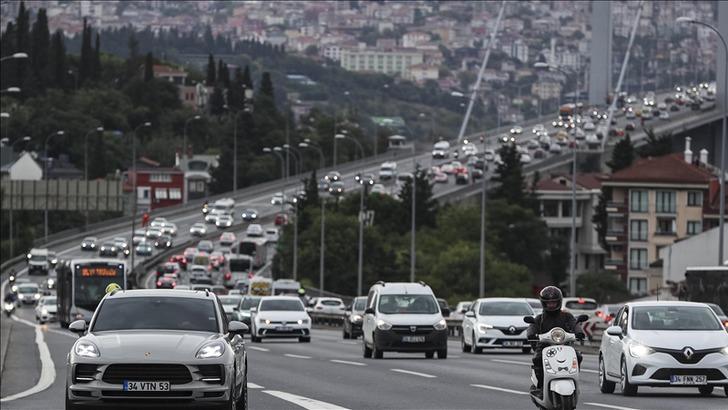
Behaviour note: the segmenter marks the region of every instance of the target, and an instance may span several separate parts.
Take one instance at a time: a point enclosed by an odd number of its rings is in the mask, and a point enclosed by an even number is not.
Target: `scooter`
[[[15,303],[9,302],[4,302],[3,305],[3,310],[8,318],[9,317],[10,317],[16,308],[16,307]]]
[[[580,370],[576,351],[572,346],[574,342],[583,338],[583,334],[579,333],[580,339],[576,334],[567,332],[563,329],[556,327],[545,333],[538,335],[538,340],[532,339],[532,345],[539,343],[546,346],[542,352],[543,380],[541,397],[535,388],[538,384],[538,377],[532,368],[531,379],[533,384],[530,394],[531,399],[538,409],[557,410],[572,410],[576,408],[579,392],[579,374]],[[523,318],[526,323],[535,323],[534,317],[528,316]],[[584,322],[589,318],[585,315],[580,315],[576,323]]]

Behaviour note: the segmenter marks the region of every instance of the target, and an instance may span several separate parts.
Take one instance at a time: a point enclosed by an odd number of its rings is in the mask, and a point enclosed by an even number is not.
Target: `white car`
[[[275,296],[262,297],[256,307],[251,308],[251,338],[252,342],[259,342],[266,338],[298,338],[300,342],[310,342],[311,336],[311,319],[305,309],[301,300],[297,297]]]
[[[246,236],[251,237],[263,237],[264,233],[264,231],[261,225],[259,224],[250,224],[246,229]]]
[[[522,298],[484,298],[474,301],[469,310],[465,314],[462,325],[461,340],[462,352],[481,353],[484,348],[519,348],[525,353],[529,353],[531,348],[527,341],[526,331],[529,326],[522,320],[526,316],[533,316],[534,312],[527,301]]]
[[[526,300],[534,311],[534,315],[538,315],[542,313],[543,309],[542,305],[540,300],[535,298],[527,298]]]
[[[135,246],[142,242],[146,239],[146,230],[144,229],[136,229],[132,237],[132,245]]]
[[[473,302],[471,301],[460,301],[456,306],[456,307],[451,313],[449,317],[451,319],[462,320],[464,317],[465,312],[469,309]]]
[[[334,315],[341,315],[343,318],[345,311],[346,307],[341,298],[324,297],[320,297],[316,299],[316,303],[312,307],[312,312],[316,313]]]
[[[527,164],[531,162],[532,162],[532,156],[526,153],[521,153],[520,158],[521,163],[523,164]]]
[[[178,232],[178,230],[176,224],[169,222],[165,222],[161,227],[161,229],[162,233],[167,235],[176,236]]]
[[[561,146],[557,143],[551,143],[549,147],[549,152],[556,154],[558,154],[562,152],[562,150]]]
[[[265,230],[265,234],[266,238],[269,242],[274,242],[272,243],[278,242],[279,238],[279,232],[277,228],[268,228]]]
[[[215,223],[216,227],[222,229],[231,227],[234,221],[232,215],[223,214],[219,216],[218,217]]]
[[[589,121],[584,124],[583,129],[585,131],[592,131],[596,129],[596,127],[594,123],[590,121]]]
[[[670,119],[670,115],[668,111],[660,111],[659,116],[660,119],[663,120],[668,120]]]
[[[281,192],[277,192],[279,193],[275,193],[271,199],[271,205],[281,205],[285,202],[286,198],[284,194]]]
[[[386,188],[381,184],[376,184],[374,185],[373,185],[370,191],[371,194],[387,194]]]
[[[532,132],[533,134],[537,134],[541,132],[545,132],[546,130],[543,124],[538,124],[533,127]]]
[[[41,324],[51,321],[56,321],[57,305],[57,301],[56,296],[42,296],[39,300],[34,310],[36,320]]]
[[[207,230],[205,224],[201,223],[195,223],[189,228],[190,235],[195,236],[202,236],[206,234]]]
[[[162,233],[161,229],[157,228],[151,228],[146,231],[146,235],[145,235],[147,239],[158,239],[161,235],[162,237]]]
[[[520,134],[524,131],[523,130],[521,126],[515,126],[511,128],[510,131],[511,134],[516,135]]]
[[[588,316],[592,319],[597,317],[598,305],[595,299],[579,297],[563,297],[563,310],[569,312],[575,317],[584,314]]]
[[[478,151],[476,146],[474,144],[470,143],[471,144],[466,144],[462,146],[461,151],[464,158],[472,156],[477,154]]]
[[[715,387],[723,386],[728,395],[728,334],[715,313],[709,306],[703,303],[666,301],[629,302],[619,310],[615,318],[615,325],[607,328],[603,335],[599,352],[599,385],[602,393],[612,393],[618,383],[623,394],[629,396],[637,394],[639,386],[662,387],[695,387],[703,395],[710,395]]]

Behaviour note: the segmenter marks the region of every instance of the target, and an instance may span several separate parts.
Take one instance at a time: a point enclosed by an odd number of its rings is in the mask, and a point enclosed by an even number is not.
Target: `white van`
[[[212,211],[213,211],[219,214],[232,214],[235,206],[235,201],[231,198],[226,198],[215,201],[212,206]]]
[[[381,164],[379,174],[379,179],[382,181],[391,180],[395,178],[397,173],[397,162],[385,162]]]
[[[450,145],[448,141],[439,141],[433,145],[432,156],[433,159],[443,159],[448,158],[450,154],[449,149],[450,151]]]

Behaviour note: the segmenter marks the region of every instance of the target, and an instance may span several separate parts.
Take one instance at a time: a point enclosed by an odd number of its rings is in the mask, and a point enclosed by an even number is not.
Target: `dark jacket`
[[[535,323],[530,325],[527,331],[527,338],[535,338],[539,335],[547,332],[554,328],[559,327],[565,331],[571,333],[577,332],[576,319],[571,313],[562,311],[554,312],[544,312],[536,316]]]

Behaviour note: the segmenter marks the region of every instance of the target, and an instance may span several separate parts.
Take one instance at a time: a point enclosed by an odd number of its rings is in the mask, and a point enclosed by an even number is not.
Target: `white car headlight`
[[[637,358],[646,356],[653,353],[655,351],[649,347],[636,342],[631,342],[629,345],[629,352],[631,356]]]
[[[50,287],[54,285],[55,283],[54,279],[48,279],[47,281],[47,285]]]
[[[39,293],[35,293],[37,294],[34,294],[34,298],[37,300],[39,300],[41,296]]]
[[[224,353],[225,347],[224,343],[218,341],[214,341],[207,344],[200,348],[195,357],[199,359],[216,358],[220,357]]]
[[[722,353],[726,355],[728,355],[728,346],[724,348],[721,350],[721,354]]]
[[[309,319],[300,319],[296,322],[300,325],[307,324],[309,323]]]
[[[377,322],[377,328],[380,330],[385,330],[383,331],[390,330],[392,327],[393,326],[389,323],[383,320],[379,319]]]
[[[493,329],[493,326],[488,324],[480,324],[479,323],[478,328],[480,332],[485,332],[490,329]]]
[[[447,329],[447,324],[445,320],[446,319],[441,319],[441,320],[434,324],[434,329],[437,330],[443,330]]]
[[[42,315],[46,315],[48,314],[48,310],[46,308],[42,308],[41,311]]]
[[[362,320],[362,316],[357,314],[351,316],[351,321],[354,322],[358,322]]]
[[[100,356],[100,353],[96,345],[89,341],[79,341],[74,348],[74,352],[77,356],[82,357],[88,357],[95,358]]]

